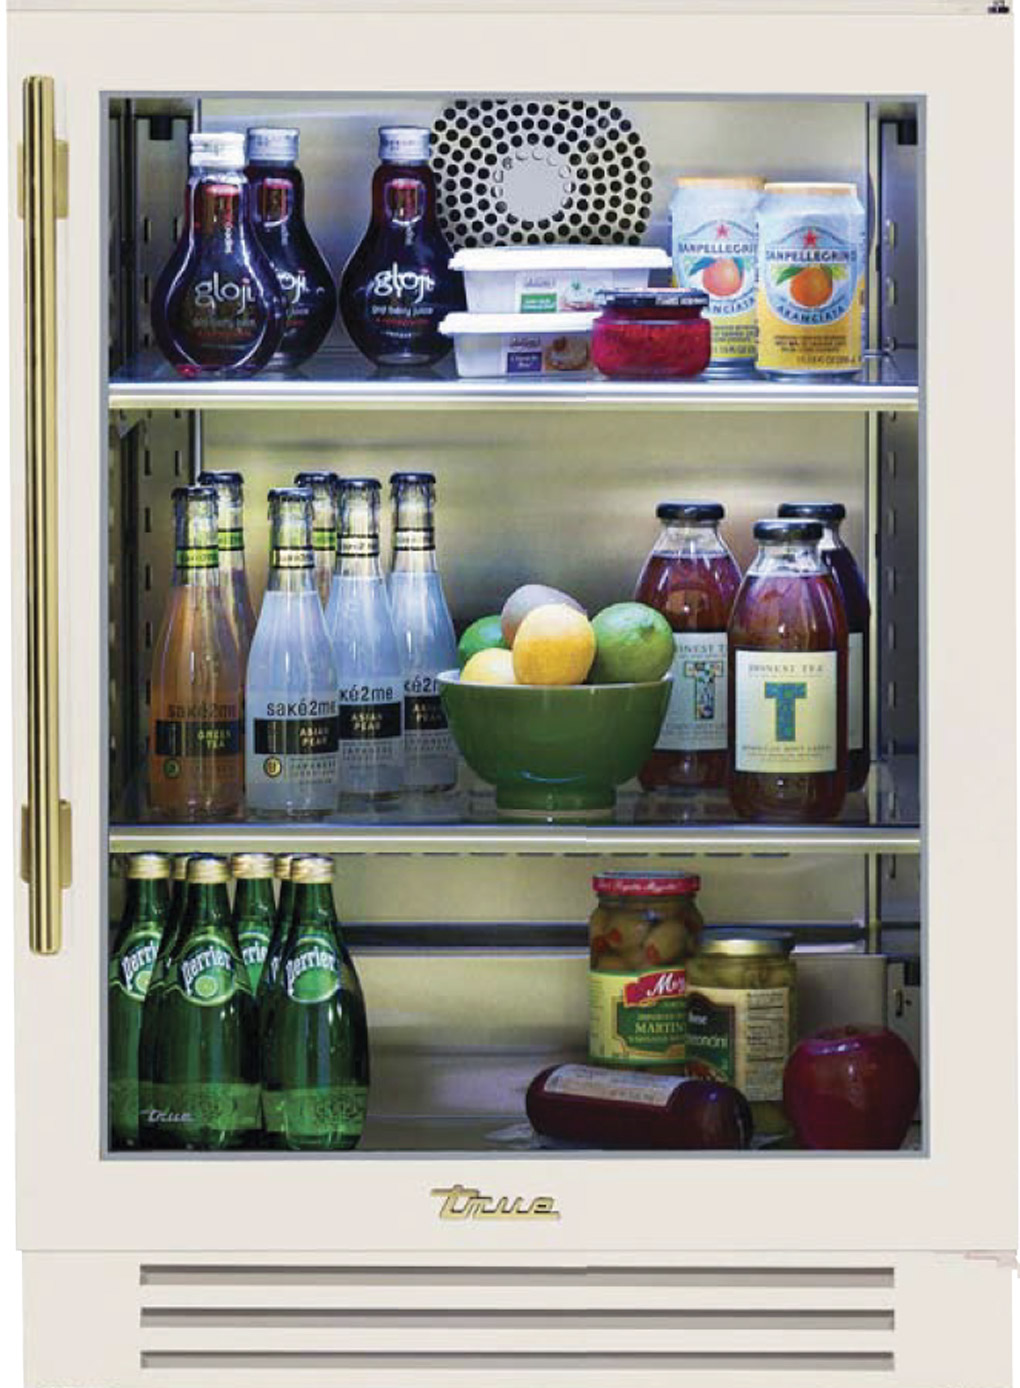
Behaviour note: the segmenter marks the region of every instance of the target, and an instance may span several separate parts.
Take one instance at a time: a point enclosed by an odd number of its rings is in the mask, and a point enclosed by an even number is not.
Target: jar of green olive
[[[695,950],[704,924],[695,902],[701,879],[686,872],[621,872],[592,879],[599,900],[590,922],[590,1003],[589,1056],[598,1065],[651,1069],[661,1073],[682,1073],[686,1056],[687,1024],[687,961]]]
[[[698,954],[688,962],[688,1074],[725,1080],[743,1092],[751,1106],[756,1133],[779,1134],[788,1128],[782,1106],[783,1070],[796,1036],[796,967],[791,955],[793,940],[789,934],[761,929],[713,929],[703,933]]]

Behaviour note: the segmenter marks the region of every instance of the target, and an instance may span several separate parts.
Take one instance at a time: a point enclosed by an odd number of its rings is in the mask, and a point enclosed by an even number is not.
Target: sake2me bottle
[[[251,186],[253,215],[258,238],[275,273],[286,301],[286,325],[281,343],[272,360],[272,366],[295,367],[313,355],[328,334],[336,314],[337,294],[333,276],[305,221],[305,193],[303,177],[296,165],[299,146],[299,130],[279,127],[254,127],[247,130],[247,175]]]
[[[333,472],[300,472],[294,479],[296,486],[310,489],[312,493],[312,545],[314,556],[316,584],[324,610],[328,605],[336,561],[337,535],[337,515],[339,480]]]
[[[191,174],[186,192],[184,228],[180,241],[157,282],[152,301],[152,324],[157,343],[174,367],[185,376],[250,373],[266,366],[280,347],[286,323],[286,303],[278,281],[252,226],[250,185],[244,173],[245,136],[238,132],[200,133],[190,135]]]
[[[311,539],[312,493],[300,487],[270,491],[271,552],[268,584],[249,658],[245,700],[248,809],[260,814],[293,817],[323,815],[335,808],[337,793],[338,714],[336,669],[315,579]]]
[[[247,578],[245,555],[243,476],[237,471],[203,471],[198,478],[200,485],[213,487],[217,494],[220,589],[224,608],[239,650],[242,678],[246,670],[248,654],[256,625],[256,620]]]

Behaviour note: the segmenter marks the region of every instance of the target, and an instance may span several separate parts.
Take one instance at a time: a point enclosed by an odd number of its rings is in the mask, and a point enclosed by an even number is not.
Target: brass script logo
[[[555,1207],[555,1197],[537,1196],[527,1204],[523,1197],[491,1197],[483,1195],[477,1188],[469,1188],[458,1184],[448,1188],[432,1189],[431,1195],[442,1200],[438,1218],[447,1220],[488,1219],[511,1220],[558,1220],[562,1217]]]

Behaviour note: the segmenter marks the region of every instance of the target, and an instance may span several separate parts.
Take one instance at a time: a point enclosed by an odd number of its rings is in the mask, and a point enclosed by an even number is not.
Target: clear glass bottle
[[[451,789],[457,783],[459,755],[442,708],[437,675],[458,666],[456,637],[437,564],[434,526],[435,475],[423,472],[399,472],[391,475],[393,553],[389,584],[390,607],[403,659],[405,784],[408,790],[432,792]]]
[[[220,589],[228,620],[238,645],[243,678],[246,669],[249,650],[256,626],[256,619],[248,584],[245,555],[243,475],[235,471],[202,471],[198,484],[215,488],[218,500],[218,539],[220,559]]]
[[[267,365],[282,343],[286,320],[286,299],[252,225],[251,189],[244,172],[245,136],[237,132],[203,132],[190,135],[190,177],[186,191],[184,231],[153,292],[151,319],[157,343],[178,372],[186,376],[251,373]]]
[[[728,641],[730,665],[730,794],[735,810],[745,818],[806,822],[833,819],[842,807],[846,791],[847,665],[847,624],[841,595],[834,579],[818,552],[823,528],[816,520],[758,520],[753,530],[760,549],[741,586],[731,616]]]
[[[176,543],[174,575],[161,628],[155,644],[151,675],[149,758],[150,802],[157,816],[188,821],[236,817],[243,807],[243,684],[239,652],[222,600],[220,587],[216,491],[207,487],[182,487],[173,492]]]
[[[267,589],[249,658],[246,692],[246,760],[248,807],[254,813],[291,818],[310,817],[330,812],[336,805],[338,736],[337,675],[315,579],[312,543],[312,493],[305,488],[289,488],[270,491],[271,552]]]
[[[293,479],[296,486],[312,490],[313,500],[312,545],[314,554],[316,583],[324,610],[328,605],[336,563],[337,532],[338,481],[336,474],[328,472],[301,472]]]
[[[840,527],[846,516],[845,505],[837,502],[782,503],[777,510],[780,517],[814,519],[824,527],[819,549],[822,560],[833,575],[842,594],[848,625],[848,791],[856,791],[863,787],[870,771],[870,678],[871,658],[870,627],[871,609],[866,582],[852,553],[841,538]]]
[[[663,613],[674,630],[673,684],[667,713],[655,750],[639,774],[645,789],[682,788],[716,788],[725,785],[727,758],[727,625],[741,578],[738,565],[718,532],[725,510],[718,502],[665,502],[655,512],[664,527],[640,574],[634,598]]]
[[[341,492],[337,571],[334,578],[327,617],[339,682],[340,728],[340,797],[383,799],[398,796],[404,785],[403,704],[403,674],[401,657],[380,562],[379,516],[380,484],[373,478],[343,479]]]
[[[346,265],[341,281],[340,307],[345,327],[356,347],[376,364],[404,366],[429,365],[448,353],[453,342],[439,333],[439,324],[447,314],[465,308],[461,275],[449,267],[451,255],[436,215],[436,186],[429,164],[431,135],[427,128],[393,125],[379,129],[381,163],[375,171],[372,188],[372,215],[366,234]]]

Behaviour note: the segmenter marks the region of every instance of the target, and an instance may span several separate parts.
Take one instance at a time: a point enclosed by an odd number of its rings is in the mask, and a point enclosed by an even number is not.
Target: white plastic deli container
[[[453,257],[450,267],[463,272],[468,310],[473,313],[557,313],[594,310],[596,292],[601,289],[632,289],[648,287],[651,271],[671,271],[670,257],[664,250],[651,247],[581,246],[557,246],[461,249]]]
[[[533,375],[576,375],[591,370],[591,331],[597,313],[582,312],[535,314],[485,314],[460,312],[448,315],[440,325],[440,332],[454,340],[457,371],[461,377],[483,377]]]

